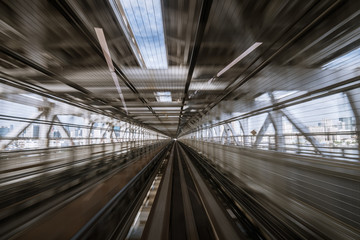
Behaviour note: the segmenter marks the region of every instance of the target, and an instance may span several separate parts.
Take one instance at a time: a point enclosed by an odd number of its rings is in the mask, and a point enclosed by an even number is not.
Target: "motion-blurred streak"
[[[105,37],[102,28],[94,28],[98,39],[100,44],[105,58],[111,74],[113,80],[122,102],[125,110],[128,113],[125,101],[119,83],[112,61],[110,54]]]

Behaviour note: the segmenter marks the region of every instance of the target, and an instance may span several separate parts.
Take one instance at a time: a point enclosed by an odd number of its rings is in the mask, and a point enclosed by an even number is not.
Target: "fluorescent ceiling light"
[[[216,77],[219,77],[233,66],[249,54],[253,51],[259,46],[263,43],[261,42],[256,42],[244,52],[240,55],[234,60],[223,69],[219,72],[217,73]],[[211,80],[210,84],[212,82]]]
[[[94,28],[99,42],[100,44],[110,72],[115,85],[122,102],[125,110],[128,113],[124,98],[120,87],[119,81],[116,74],[113,64],[105,37],[102,28]]]
[[[171,92],[156,92],[154,93],[157,101],[160,102],[172,102]]]
[[[180,109],[180,107],[153,107],[153,110],[158,111],[179,111]]]
[[[299,92],[300,91],[274,91],[273,94],[275,98],[275,99],[279,99],[284,98],[288,96]]]
[[[161,0],[136,0],[138,1],[130,0],[119,0],[124,11],[128,22],[140,52],[140,56],[148,69],[167,69],[168,67],[166,48],[165,44],[163,24],[161,4]]]
[[[287,97],[291,95],[298,94],[295,96],[298,96],[300,94],[304,94],[307,92],[305,91],[273,91],[272,93],[275,99],[278,100],[282,98],[283,98]],[[255,97],[255,101],[271,101],[271,99],[268,92],[262,94],[256,98]]]

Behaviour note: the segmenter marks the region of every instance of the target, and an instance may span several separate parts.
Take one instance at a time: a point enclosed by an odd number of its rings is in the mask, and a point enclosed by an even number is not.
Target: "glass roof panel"
[[[142,59],[144,60],[145,64],[148,69],[167,69],[168,67],[166,48],[165,44],[163,23],[161,5],[161,0],[140,0],[136,1],[132,0],[120,0],[122,6],[124,10],[128,22],[133,33],[141,54]]]

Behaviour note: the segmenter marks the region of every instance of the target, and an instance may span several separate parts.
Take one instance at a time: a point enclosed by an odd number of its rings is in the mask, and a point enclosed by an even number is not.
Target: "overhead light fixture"
[[[124,98],[122,93],[118,78],[117,77],[113,64],[105,37],[102,28],[94,28],[99,42],[101,47],[110,72],[121,100],[123,105],[126,112],[127,113],[128,113]]]
[[[227,71],[241,60],[244,58],[258,47],[263,43],[261,42],[256,42],[251,46],[244,52],[240,55],[234,60],[223,69],[216,74],[216,77],[219,77]]]
[[[127,22],[126,27],[122,26],[125,31],[131,32],[134,37],[130,38],[137,45],[140,52],[139,58],[143,60],[147,69],[167,69],[168,65],[164,34],[163,22],[161,6],[161,0],[154,0],[150,1],[142,0],[135,1],[133,0],[110,0],[112,6],[114,11],[118,11],[114,7],[113,1],[118,5],[118,9],[122,9],[126,16],[121,15],[125,23]]]
[[[157,101],[160,102],[172,102],[171,92],[155,92],[154,94],[156,98]]]
[[[217,77],[212,77],[208,82],[208,84],[211,84],[216,78]]]
[[[179,111],[180,109],[180,107],[153,107],[153,110],[158,111]]]

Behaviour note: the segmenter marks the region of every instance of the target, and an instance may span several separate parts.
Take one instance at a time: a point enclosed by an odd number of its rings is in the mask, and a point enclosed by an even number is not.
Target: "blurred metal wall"
[[[183,139],[184,143],[194,148],[209,159],[213,164],[237,185],[242,188],[257,201],[282,221],[284,225],[291,228],[294,224],[310,226],[320,231],[332,239],[355,239],[359,238],[360,220],[359,210],[360,202],[360,168],[358,162],[329,159],[318,156],[304,156],[273,151],[261,150],[191,139]]]

